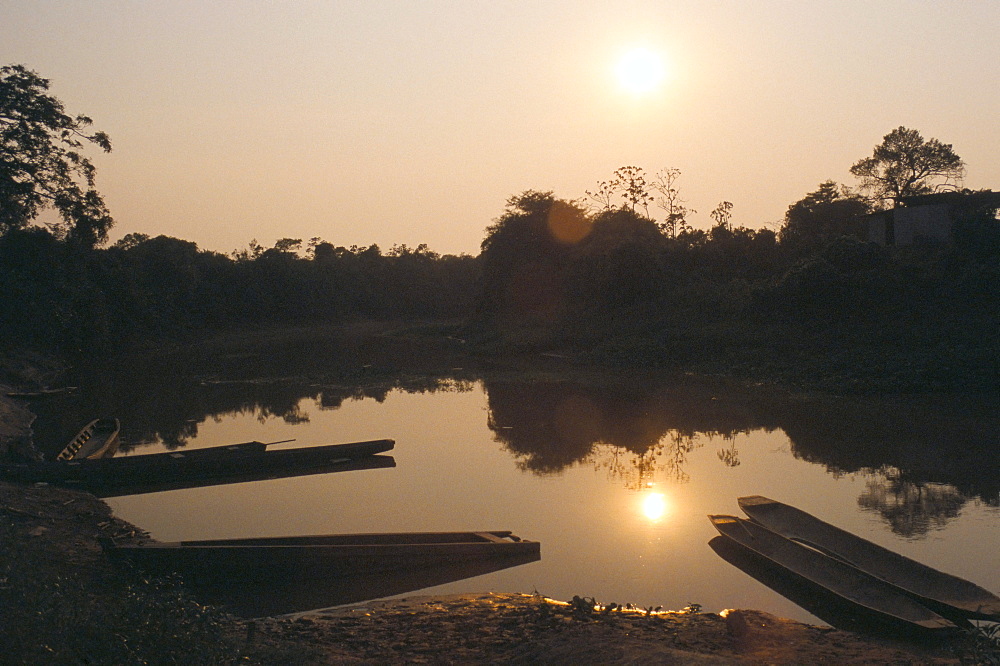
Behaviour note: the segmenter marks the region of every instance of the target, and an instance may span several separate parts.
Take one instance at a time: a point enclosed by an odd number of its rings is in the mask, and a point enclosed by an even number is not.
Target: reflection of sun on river
[[[664,494],[656,492],[649,492],[641,495],[641,510],[643,515],[652,522],[659,522],[669,511],[669,506]]]

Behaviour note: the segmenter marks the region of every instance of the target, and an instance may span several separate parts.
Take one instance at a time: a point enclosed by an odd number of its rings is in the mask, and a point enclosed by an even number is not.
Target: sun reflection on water
[[[664,518],[669,512],[670,508],[666,497],[663,493],[655,492],[649,492],[641,494],[641,513],[651,522],[658,522]]]

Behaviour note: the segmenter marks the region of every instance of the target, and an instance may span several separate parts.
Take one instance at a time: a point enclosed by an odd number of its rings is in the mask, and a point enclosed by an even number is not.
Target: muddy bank
[[[558,602],[536,594],[487,593],[441,597],[413,597],[401,600],[378,601],[349,608],[257,621],[253,634],[257,649],[292,640],[310,646],[315,663],[528,663],[563,664],[596,663],[628,664],[651,663],[661,664],[832,663],[845,664],[958,663],[946,647],[921,646],[865,639],[826,627],[814,627],[753,610],[732,610],[723,614],[677,611],[649,613],[641,609],[604,611],[579,603]]]

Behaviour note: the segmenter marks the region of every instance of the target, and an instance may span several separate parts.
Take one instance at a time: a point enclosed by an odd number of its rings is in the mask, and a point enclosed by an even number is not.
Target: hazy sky
[[[112,241],[130,232],[172,235],[222,253],[284,237],[325,239],[338,245],[428,244],[435,252],[477,254],[486,226],[502,211],[506,198],[527,189],[552,190],[562,198],[577,199],[623,164],[640,166],[650,173],[672,166],[684,172],[678,183],[699,227],[710,227],[709,213],[722,199],[734,202],[733,223],[754,228],[779,225],[787,206],[829,179],[854,184],[848,169],[895,127],[904,125],[953,145],[968,165],[967,187],[1000,189],[1000,7],[996,0],[914,1],[546,1],[198,1],[0,0],[0,64],[24,64],[52,82],[51,92],[73,113],[85,113],[113,139],[112,154],[94,153],[99,186],[116,220]],[[617,60],[630,49],[640,45],[664,56],[668,75],[660,87],[644,96],[625,92],[614,74]]]

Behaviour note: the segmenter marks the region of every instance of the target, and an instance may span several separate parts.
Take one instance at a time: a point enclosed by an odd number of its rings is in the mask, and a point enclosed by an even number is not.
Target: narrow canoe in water
[[[113,456],[119,447],[120,441],[119,435],[120,429],[120,423],[118,419],[112,418],[101,418],[93,421],[86,425],[70,442],[56,458],[61,461],[105,458]]]
[[[748,496],[737,499],[741,509],[755,522],[787,538],[797,540],[851,565],[866,573],[898,588],[939,612],[947,614],[956,613],[964,617],[1000,621],[1000,598],[971,582],[929,567],[818,519],[804,511],[762,496]]]
[[[786,538],[750,521],[733,516],[711,515],[710,519],[720,534],[764,557],[790,573],[824,589],[856,607],[860,611],[884,621],[926,632],[950,632],[957,629],[957,625],[915,601],[894,587],[868,575],[849,565]]]
[[[198,582],[215,581],[248,581],[281,580],[298,581],[421,569],[455,562],[540,556],[540,543],[523,540],[507,531],[481,532],[448,532],[326,535],[213,540],[135,544],[105,543],[105,550],[114,561],[130,563],[150,572],[177,572]]]
[[[375,440],[363,442],[270,450],[266,450],[266,444],[256,442],[209,449],[187,451],[181,450],[164,453],[113,458],[49,461],[26,463],[0,463],[0,480],[28,483],[42,482],[99,493],[118,489],[154,484],[179,483],[226,477],[270,475],[289,475],[373,457],[394,448],[394,440]]]

